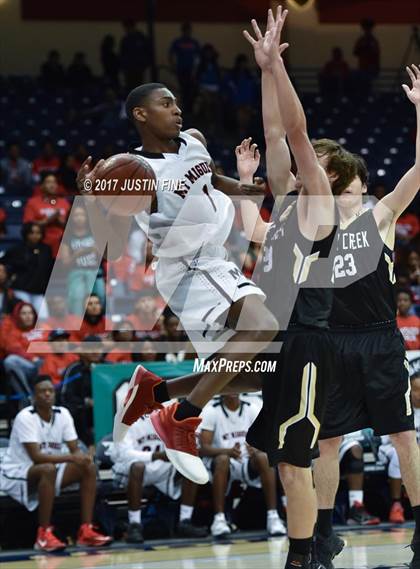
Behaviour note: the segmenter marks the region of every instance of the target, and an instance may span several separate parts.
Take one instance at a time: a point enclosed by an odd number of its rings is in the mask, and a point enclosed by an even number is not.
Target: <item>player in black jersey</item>
[[[373,427],[377,435],[390,435],[399,457],[403,479],[413,509],[416,525],[412,546],[414,556],[410,565],[411,569],[420,569],[420,455],[414,428],[414,416],[411,403],[408,363],[405,357],[404,341],[396,325],[396,309],[394,287],[393,253],[396,221],[416,195],[420,184],[420,69],[416,66],[407,69],[412,82],[412,88],[403,86],[410,101],[415,105],[417,118],[416,162],[404,176],[393,191],[376,204],[372,210],[364,209],[362,198],[367,189],[367,169],[362,159],[358,160],[358,175],[339,198],[340,224],[334,245],[334,302],[330,319],[335,349],[338,354],[334,385],[330,395],[326,417],[321,430],[320,441],[321,458],[315,461],[315,476],[319,507],[318,520],[318,533],[321,540],[332,533],[332,511],[339,480],[338,451],[342,435],[367,427]],[[330,555],[321,544],[320,553],[326,567],[333,567]]]
[[[332,375],[332,348],[328,332],[328,320],[332,305],[332,290],[316,286],[323,276],[319,273],[333,271],[328,259],[334,235],[335,209],[331,185],[342,190],[355,174],[355,164],[351,155],[340,149],[333,161],[343,169],[343,176],[331,168],[332,156],[323,157],[325,170],[321,165],[307,135],[305,114],[285,69],[281,55],[285,45],[279,47],[281,31],[286,14],[279,7],[275,23],[270,11],[266,35],[263,37],[255,21],[251,22],[257,39],[245,33],[254,50],[256,60],[262,70],[263,114],[267,148],[267,169],[271,189],[277,197],[270,225],[258,219],[258,210],[254,204],[241,204],[242,209],[249,208],[248,237],[264,243],[260,285],[267,295],[267,303],[279,322],[281,331],[264,357],[277,363],[275,372],[263,374],[263,409],[249,431],[247,439],[249,443],[267,453],[271,464],[279,466],[279,472],[288,501],[288,530],[290,545],[286,568],[323,569],[322,565],[311,559],[311,546],[316,517],[316,500],[310,467],[326,405],[329,382]],[[285,133],[295,158],[302,185],[298,197],[287,198],[279,205],[289,186],[290,158],[285,140]],[[248,163],[250,154],[258,151],[248,140],[237,149],[240,181],[250,183],[254,169],[248,172],[240,164],[241,155]],[[281,352],[276,348],[282,342]]]

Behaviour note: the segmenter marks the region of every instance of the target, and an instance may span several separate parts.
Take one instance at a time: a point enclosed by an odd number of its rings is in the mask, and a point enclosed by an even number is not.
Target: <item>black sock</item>
[[[177,421],[181,421],[188,418],[193,417],[198,417],[203,409],[198,408],[191,403],[186,399],[180,403],[175,413],[174,417]]]
[[[414,520],[415,520],[415,534],[419,536],[420,536],[420,505],[412,508]]]
[[[332,525],[333,513],[333,509],[318,509],[318,514],[316,528],[316,533],[320,535],[325,538],[331,535],[333,530]]]
[[[167,386],[166,381],[162,381],[154,387],[153,392],[154,390],[154,396],[156,401],[160,403],[163,403],[170,400],[171,399],[169,395]]]
[[[293,555],[301,556],[305,557],[311,555],[312,536],[311,538],[299,539],[289,538],[289,556],[290,560],[293,560]]]
[[[310,559],[310,555],[302,555],[295,553],[289,552],[286,563],[285,569],[298,569],[300,568],[305,569],[309,568]]]

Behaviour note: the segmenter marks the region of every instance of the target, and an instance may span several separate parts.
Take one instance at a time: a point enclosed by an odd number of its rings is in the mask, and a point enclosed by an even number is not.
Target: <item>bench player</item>
[[[411,504],[416,524],[411,546],[414,553],[410,568],[420,569],[420,454],[414,428],[414,415],[411,403],[408,364],[405,358],[404,341],[396,325],[396,308],[394,290],[393,254],[396,220],[415,197],[420,186],[420,69],[416,66],[407,68],[413,87],[403,86],[408,98],[415,105],[417,118],[416,161],[414,165],[403,177],[392,192],[379,201],[371,211],[363,208],[363,195],[367,190],[367,169],[362,159],[358,158],[358,175],[338,199],[340,226],[334,246],[335,252],[333,279],[341,288],[334,288],[334,302],[329,325],[333,329],[334,348],[339,357],[335,373],[335,380],[320,438],[321,458],[315,461],[315,479],[319,504],[317,542],[318,554],[326,567],[333,567],[331,560],[332,511],[338,486],[338,451],[342,435],[367,427],[372,427],[377,435],[389,435],[398,453],[402,476]],[[372,271],[367,274],[366,268],[373,263]],[[360,277],[361,269],[366,276]]]

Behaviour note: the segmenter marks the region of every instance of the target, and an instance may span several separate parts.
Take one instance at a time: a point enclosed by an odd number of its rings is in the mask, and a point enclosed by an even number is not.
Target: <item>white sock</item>
[[[272,510],[267,510],[267,518],[278,518],[279,516],[278,511],[275,509],[270,509]]]
[[[284,508],[286,509],[287,507],[287,497],[288,496],[284,495],[281,498],[281,502]]]
[[[187,505],[181,504],[180,509],[180,515],[179,517],[180,521],[189,520],[192,518],[193,512],[193,506],[189,506]]]
[[[363,490],[353,490],[349,491],[349,504],[351,508],[353,506],[355,502],[360,502],[358,503],[363,504],[364,497],[364,493]]]
[[[128,510],[128,520],[130,524],[135,523],[141,524],[141,511],[140,509],[138,510]]]
[[[224,512],[220,512],[222,513],[216,513],[214,517],[215,522],[217,520],[225,520],[225,516]]]

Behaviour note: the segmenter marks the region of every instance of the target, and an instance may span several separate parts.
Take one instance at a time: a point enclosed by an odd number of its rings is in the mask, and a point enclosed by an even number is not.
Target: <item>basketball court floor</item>
[[[266,540],[248,533],[243,539],[240,535],[231,542],[223,544],[206,543],[186,544],[172,541],[168,544],[157,544],[151,543],[137,549],[116,544],[110,549],[93,552],[79,551],[72,549],[61,555],[35,555],[31,552],[0,552],[0,566],[9,569],[195,569],[281,569],[285,561],[287,542],[286,538]],[[411,539],[412,529],[406,528],[388,528],[339,531],[347,543],[347,547],[335,561],[336,569],[397,569],[407,568],[411,555],[411,550],[405,548]]]

